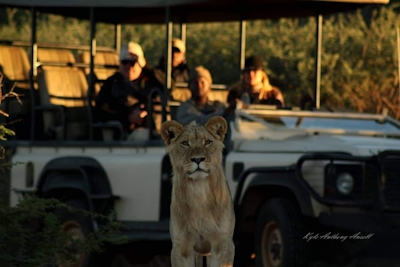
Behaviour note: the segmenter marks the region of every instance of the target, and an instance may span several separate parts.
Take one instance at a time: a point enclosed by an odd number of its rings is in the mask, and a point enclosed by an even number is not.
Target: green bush
[[[114,213],[107,217],[97,214],[81,210],[74,209],[56,199],[45,199],[33,195],[29,196],[21,196],[18,205],[11,207],[6,204],[4,199],[0,198],[0,266],[9,267],[40,267],[51,266],[61,260],[64,264],[73,263],[76,259],[75,254],[71,251],[79,251],[87,254],[92,253],[98,253],[103,251],[103,244],[108,243],[117,245],[125,242],[124,238],[115,238],[121,229],[121,225],[115,219]],[[71,235],[62,231],[61,223],[54,212],[61,209],[75,213],[82,214],[91,218],[101,220],[102,223],[97,231],[86,236],[84,240],[71,238]],[[7,161],[4,151],[4,148],[0,147],[2,154],[0,160],[0,172],[4,172],[13,167]],[[4,126],[6,125],[0,125],[0,140],[6,140],[8,136],[16,134]],[[11,91],[0,97],[0,102],[11,96],[18,97]],[[3,195],[9,196],[9,189],[0,188]],[[8,185],[1,180],[0,187]],[[1,112],[0,116],[7,116],[8,114]],[[2,77],[0,72],[0,85]],[[1,175],[0,179],[5,179]]]
[[[100,253],[104,251],[103,248],[104,243],[110,241],[109,237],[112,237],[118,233],[121,227],[119,223],[114,220],[112,216],[108,218],[80,210],[74,209],[55,199],[43,199],[33,196],[21,199],[18,205],[14,207],[10,207],[0,206],[0,258],[1,266],[8,267],[42,267],[53,266],[56,262],[60,262],[72,264],[76,259],[76,254],[72,251],[78,251],[82,253]],[[95,233],[91,233],[83,240],[72,238],[70,234],[61,231],[61,226],[57,216],[50,211],[63,208],[71,212],[84,214],[93,217],[100,217],[108,220],[107,224],[100,227]],[[111,240],[112,244],[122,244],[126,241],[122,238]]]

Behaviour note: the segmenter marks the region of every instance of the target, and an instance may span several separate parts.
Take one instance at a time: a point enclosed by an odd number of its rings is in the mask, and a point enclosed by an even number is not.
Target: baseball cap
[[[130,42],[122,47],[121,48],[120,57],[120,61],[126,60],[131,61],[137,61],[142,68],[146,65],[146,62],[143,51],[141,47],[138,43],[132,42]]]
[[[185,53],[186,49],[186,47],[184,43],[181,39],[175,38],[172,41],[172,47],[174,47],[180,50],[180,52]]]
[[[201,77],[205,79],[212,85],[212,78],[211,74],[208,69],[204,68],[201,64],[200,66],[197,66],[194,70],[190,72],[190,81],[194,79],[199,78]]]

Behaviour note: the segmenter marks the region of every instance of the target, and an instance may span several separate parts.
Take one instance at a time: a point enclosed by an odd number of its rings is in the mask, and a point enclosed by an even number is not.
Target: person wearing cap
[[[146,118],[147,114],[148,94],[154,88],[160,88],[162,91],[164,87],[164,75],[158,70],[149,66],[146,62],[143,51],[140,45],[134,42],[130,42],[122,47],[121,46],[119,71],[115,73],[106,80],[101,88],[95,104],[95,113],[99,121],[121,121],[126,133],[129,133],[139,127],[147,127],[147,122]]]
[[[202,124],[206,123],[208,119],[214,116],[222,116],[227,118],[234,113],[235,105],[231,105],[227,107],[222,103],[218,101],[211,101],[208,99],[208,95],[211,90],[212,81],[212,77],[208,69],[207,69],[202,66],[198,66],[191,73],[189,81],[189,87],[191,91],[191,98],[180,105],[177,110],[176,120],[181,124],[186,125],[194,121],[197,123]]]
[[[184,42],[181,39],[175,38],[172,41],[172,57],[171,68],[172,66],[171,73],[171,91],[170,95],[173,100],[180,101],[184,101],[190,98],[190,90],[187,88],[176,88],[176,83],[188,83],[189,79],[189,68],[186,62],[185,55],[186,51],[186,47]],[[165,55],[160,58],[159,64],[157,68],[161,70],[165,74],[165,69],[166,71],[165,65],[166,61],[165,60]]]
[[[250,100],[250,104],[258,104],[275,105],[279,107],[284,106],[284,100],[282,92],[278,88],[271,85],[269,81],[268,77],[264,70],[264,65],[263,61],[261,57],[257,55],[253,55],[245,59],[245,67],[242,72],[242,77],[241,81],[234,85],[230,88],[227,101],[230,102],[235,101],[241,104],[245,108],[247,103],[243,103],[243,98],[244,93],[248,93]]]

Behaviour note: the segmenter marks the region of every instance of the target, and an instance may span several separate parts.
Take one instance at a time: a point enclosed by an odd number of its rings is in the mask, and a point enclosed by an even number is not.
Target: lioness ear
[[[170,145],[172,139],[173,139],[179,135],[183,129],[183,126],[176,121],[174,120],[170,120],[172,121],[166,121],[162,124],[161,133],[162,138],[167,146]]]
[[[214,116],[207,121],[205,125],[206,129],[207,129],[213,134],[219,136],[221,141],[223,141],[226,133],[227,131],[227,123],[225,119],[223,117],[219,116]]]

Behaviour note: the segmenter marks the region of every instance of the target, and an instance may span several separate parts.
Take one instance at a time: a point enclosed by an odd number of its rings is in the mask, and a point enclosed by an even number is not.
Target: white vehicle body
[[[17,190],[11,194],[11,206],[18,205],[18,192],[34,191],[38,188],[41,175],[45,166],[54,159],[69,157],[86,157],[94,159],[103,167],[110,183],[112,194],[119,197],[114,204],[118,220],[123,221],[148,222],[156,222],[160,220],[160,183],[162,179],[162,162],[166,154],[166,147],[161,143],[157,146],[148,146],[144,145],[130,146],[98,147],[88,146],[43,146],[25,145],[17,146],[12,162],[22,162],[13,168],[11,174],[11,182],[12,188]],[[244,170],[254,167],[290,166],[296,163],[300,157],[309,152],[335,152],[346,153],[356,156],[373,156],[383,151],[396,149],[400,150],[400,139],[385,137],[388,135],[400,137],[400,132],[374,132],[361,129],[357,132],[344,129],[311,129],[291,128],[276,126],[250,114],[261,114],[266,111],[255,110],[247,112],[239,111],[240,117],[235,123],[231,123],[233,147],[226,157],[225,164],[225,173],[233,197],[236,197],[239,178],[233,172],[235,162],[242,162]],[[305,179],[319,195],[323,195],[323,167],[328,163],[316,163],[306,165],[302,170]],[[243,189],[238,196],[241,200],[251,179],[247,179]],[[314,205],[314,216],[316,216],[323,205]],[[34,181],[28,185],[27,179],[33,176]],[[302,112],[303,115],[312,116],[312,112]],[[360,115],[346,114],[351,118],[356,118]],[[289,113],[292,111],[274,111],[278,113]],[[310,201],[315,204],[315,199],[310,195]],[[272,111],[267,111],[270,116]],[[398,123],[392,120],[391,123]]]

